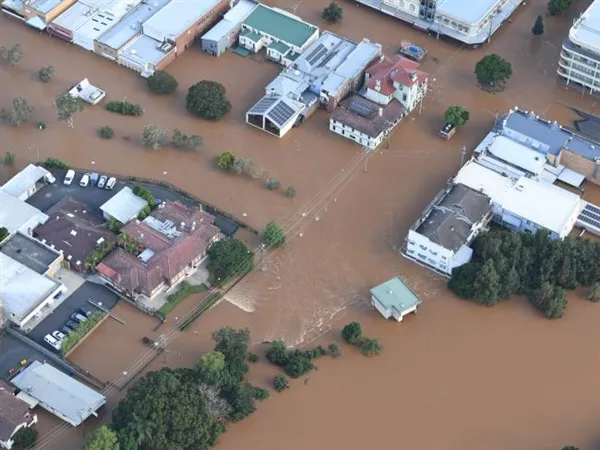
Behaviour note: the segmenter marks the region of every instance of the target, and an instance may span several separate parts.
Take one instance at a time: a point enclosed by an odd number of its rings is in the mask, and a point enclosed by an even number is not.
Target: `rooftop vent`
[[[78,233],[74,230],[71,230],[70,233],[71,236],[76,236],[77,234]]]

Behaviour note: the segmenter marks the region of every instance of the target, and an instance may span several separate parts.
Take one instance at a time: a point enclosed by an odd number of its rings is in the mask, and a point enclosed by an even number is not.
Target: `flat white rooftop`
[[[81,1],[77,2],[54,20],[51,25],[60,27],[67,30],[75,31],[89,21],[96,12],[112,1],[110,0],[85,0],[85,2]]]
[[[139,35],[122,48],[120,54],[120,58],[127,59],[137,64],[141,65],[150,64],[155,65],[165,57],[166,53],[160,49],[160,43],[149,36],[143,35]]]
[[[164,7],[143,24],[144,33],[148,33],[147,28],[159,33],[166,39],[167,37],[175,39],[183,33],[197,21],[213,9],[219,2],[219,0],[197,0],[193,1],[185,0],[173,0]]]
[[[144,1],[132,10],[126,15],[114,26],[103,34],[98,40],[98,42],[111,48],[117,50],[123,47],[137,35],[141,33],[143,23],[145,22],[169,2],[171,0],[155,0],[153,1]]]
[[[202,37],[203,40],[218,41],[229,34],[233,30],[240,24],[224,19],[219,22],[206,33]]]
[[[436,10],[436,14],[440,14],[446,16],[451,17],[467,25],[472,25],[477,24],[489,14],[496,6],[501,1],[497,0],[479,0],[475,1],[469,0],[441,0],[438,4]]]
[[[87,22],[77,29],[77,34],[84,36],[91,40],[95,40],[118,23],[119,23],[120,19],[139,4],[141,0],[112,0],[111,2],[105,5],[92,16]]]
[[[569,35],[569,39],[574,43],[597,53],[600,53],[600,1],[595,0],[588,8],[576,21],[570,30]]]
[[[51,295],[60,287],[60,283],[48,277],[39,274],[33,270],[0,252],[0,300],[6,313],[21,321],[39,305]]]
[[[241,0],[224,15],[223,19],[227,20],[232,22],[239,23],[243,22],[256,7],[256,3],[251,2],[246,0]]]
[[[7,193],[15,197],[19,197],[29,189],[33,185],[42,179],[48,172],[47,170],[39,166],[30,164],[14,176],[1,187]]]
[[[11,195],[0,189],[0,227],[6,227],[10,233],[20,229],[27,224],[35,226],[40,223],[44,223],[49,217],[33,206]],[[27,232],[26,229],[21,231]]]
[[[487,147],[488,152],[495,157],[533,174],[538,175],[542,170],[546,162],[545,155],[529,148],[504,136],[498,135]]]
[[[494,201],[498,202],[506,193],[513,186],[514,182],[511,178],[504,176],[475,162],[474,160],[470,160],[462,167],[454,179],[454,183],[462,184],[476,191],[484,193]]]

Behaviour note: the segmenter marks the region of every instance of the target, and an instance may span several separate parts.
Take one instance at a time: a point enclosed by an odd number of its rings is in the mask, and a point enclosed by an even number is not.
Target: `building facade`
[[[202,36],[201,43],[203,51],[213,56],[220,56],[228,49],[238,41],[242,23],[256,7],[256,3],[246,0],[241,0],[226,13],[221,21]]]
[[[600,90],[600,1],[594,1],[582,15],[578,18],[570,29],[568,37],[562,45],[557,72],[560,78],[568,85],[574,85],[579,87],[586,93],[597,95]]]
[[[392,318],[399,322],[403,321],[404,316],[412,313],[416,315],[418,306],[422,303],[420,298],[415,294],[401,278],[397,276],[371,289],[371,303],[382,316],[387,319]]]
[[[74,4],[77,0],[41,0],[25,1],[5,0],[1,5],[3,12],[24,21],[29,25],[35,28],[42,30],[46,29],[47,25]]]

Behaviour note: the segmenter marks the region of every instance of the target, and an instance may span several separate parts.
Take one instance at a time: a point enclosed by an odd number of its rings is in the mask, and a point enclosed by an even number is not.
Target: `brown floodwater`
[[[250,448],[294,450],[402,446],[421,449],[556,449],[568,444],[597,449],[600,441],[596,421],[600,400],[596,382],[600,365],[593,343],[600,338],[596,320],[598,306],[585,301],[585,292],[572,293],[567,317],[558,321],[545,320],[521,298],[488,310],[454,298],[439,278],[402,258],[397,252],[409,227],[427,203],[460,166],[462,145],[470,152],[494,122],[494,115],[516,105],[565,124],[575,117],[568,104],[593,112],[594,100],[558,83],[555,72],[560,45],[576,13],[590,2],[575,1],[569,17],[545,19],[546,34],[534,40],[530,31],[536,16],[545,12],[545,1],[523,6],[484,49],[470,50],[419,33],[400,22],[347,2],[342,24],[324,27],[355,39],[367,37],[394,53],[401,39],[412,39],[430,50],[423,68],[431,73],[431,91],[424,103],[422,114],[414,113],[399,127],[388,144],[364,161],[357,146],[327,131],[326,113],[320,112],[280,141],[244,124],[244,112],[262,95],[263,89],[280,68],[258,56],[244,59],[229,53],[216,60],[192,48],[168,68],[182,85],[176,97],[160,98],[147,94],[139,76],[74,46],[27,29],[16,21],[0,15],[0,45],[22,44],[26,57],[17,69],[1,68],[0,106],[19,94],[37,107],[35,119],[49,123],[46,131],[0,127],[2,150],[16,152],[18,167],[38,158],[57,156],[78,167],[167,180],[259,227],[275,218],[290,231],[288,247],[272,253],[261,267],[231,291],[225,300],[196,323],[193,329],[171,341],[168,352],[153,361],[146,370],[191,364],[210,347],[210,332],[224,325],[251,327],[255,351],[261,353],[262,341],[279,338],[297,346],[339,340],[339,328],[352,319],[360,319],[367,334],[381,339],[386,350],[378,358],[366,359],[347,346],[341,360],[323,360],[307,380],[294,381],[289,392],[274,394],[250,419],[232,427],[221,439],[219,450]],[[102,379],[113,379],[139,357],[141,337],[161,334],[200,299],[194,296],[172,312],[164,328],[153,332],[154,322],[121,305],[116,310],[127,317],[128,330],[108,321],[72,357]],[[108,92],[108,99],[126,99],[142,104],[146,112],[143,118],[121,118],[91,106],[76,117],[74,130],[56,120],[51,100],[59,93],[84,77]],[[424,300],[418,315],[400,324],[383,321],[369,306],[368,289],[399,272]],[[223,82],[234,105],[231,115],[219,123],[207,123],[187,117],[183,104],[186,87],[203,78]],[[251,158],[270,175],[297,189],[298,197],[293,201],[263,188],[260,182],[229,176],[213,169],[213,156],[226,149]],[[138,142],[143,125],[151,123],[203,135],[205,146],[199,153],[144,150]],[[503,94],[491,95],[477,90],[472,67],[487,52],[496,52],[512,62],[514,74]],[[446,106],[460,103],[471,111],[471,121],[447,143],[435,137]],[[82,431],[56,428],[42,440],[44,449],[81,449]],[[297,14],[323,27],[319,14],[325,2],[280,0],[278,6],[297,9]],[[266,387],[275,370],[261,363],[252,367],[251,381]],[[36,70],[49,63],[57,68],[55,80],[46,85],[34,79]],[[111,141],[100,141],[94,134],[102,125],[111,125],[118,136]],[[98,418],[87,423],[84,432],[109,419],[110,407]],[[117,389],[109,389],[111,408],[124,393]],[[44,416],[43,431],[54,428],[56,422]]]

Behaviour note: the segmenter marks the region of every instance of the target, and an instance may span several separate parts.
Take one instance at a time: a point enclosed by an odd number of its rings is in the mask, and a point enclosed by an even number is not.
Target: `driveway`
[[[36,359],[42,361],[47,359],[44,355],[7,333],[0,334],[0,378],[3,378],[7,376],[10,369],[15,369],[19,367],[22,360],[27,360],[28,362]]]
[[[114,307],[118,300],[118,298],[102,285],[96,284],[88,281],[70,295],[59,307],[32,330],[28,335],[33,340],[51,349],[44,341],[44,336],[56,330],[59,330],[70,317],[79,307],[93,312],[97,309],[89,303],[90,298],[96,304],[101,303],[103,307],[110,310]]]

